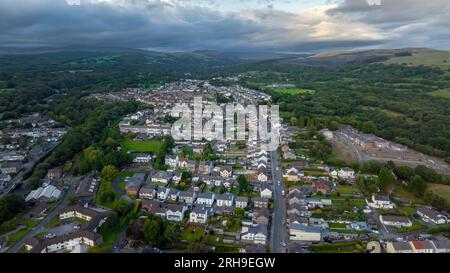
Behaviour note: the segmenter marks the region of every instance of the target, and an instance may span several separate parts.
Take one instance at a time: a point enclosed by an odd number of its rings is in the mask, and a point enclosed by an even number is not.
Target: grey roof
[[[441,214],[439,212],[429,207],[423,206],[416,210],[419,212],[434,220],[438,220],[441,218],[439,217]]]
[[[248,202],[249,198],[248,200],[248,197],[243,197],[239,196],[235,198],[235,201],[238,202]]]
[[[207,212],[208,210],[208,208],[206,206],[202,205],[196,205],[192,210],[192,212],[196,213],[200,213],[203,214]]]
[[[127,187],[138,187],[144,183],[146,175],[145,173],[136,173],[130,178],[130,182],[128,183]]]
[[[155,173],[152,177],[153,178],[161,179],[165,179],[169,180],[172,176],[172,173],[164,171],[159,171]]]
[[[203,192],[198,195],[198,199],[212,199],[214,195],[212,192]]]
[[[250,227],[249,228],[247,233],[252,233],[254,234],[261,233],[267,236],[268,232],[267,230],[267,226],[266,225],[258,224],[258,225]]]
[[[381,218],[382,216],[383,221],[398,222],[406,223],[410,222],[409,218],[405,216],[387,215],[382,215]]]
[[[261,197],[252,197],[252,201],[255,202],[268,202],[269,200],[269,199]]]
[[[315,233],[321,233],[321,231],[320,227],[311,226],[307,226],[302,224],[291,223],[293,224],[290,224],[290,229],[304,231],[302,232]]]
[[[408,243],[410,242],[393,242],[392,244],[393,248],[397,251],[405,251],[412,250],[412,248],[410,244]]]
[[[233,199],[233,195],[231,195],[231,194],[227,192],[221,195],[217,195],[216,199],[219,200],[227,200],[231,201]]]
[[[389,201],[389,197],[385,195],[375,195],[374,198],[374,200],[379,201]]]
[[[438,240],[434,241],[434,243],[437,249],[450,249],[450,240]]]

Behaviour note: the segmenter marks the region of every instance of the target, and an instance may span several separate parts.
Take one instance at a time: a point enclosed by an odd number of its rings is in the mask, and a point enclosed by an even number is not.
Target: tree
[[[396,180],[391,170],[385,167],[383,167],[380,171],[379,175],[379,179],[380,189],[382,192],[387,193],[392,185],[394,184]]]
[[[425,181],[430,182],[437,183],[441,182],[442,177],[434,170],[425,166],[421,165],[420,165],[415,168],[415,173],[424,179]]]
[[[25,200],[21,197],[17,195],[13,194],[8,194],[0,198],[0,224],[12,218],[18,213],[22,211],[25,207]]]
[[[410,180],[415,174],[414,170],[411,168],[407,166],[396,166],[394,172],[400,181],[401,180]]]
[[[164,231],[164,237],[171,243],[173,243],[178,236],[179,232],[180,232],[180,228],[179,228],[178,224],[174,223],[169,223]]]
[[[426,183],[420,176],[417,175],[413,177],[411,181],[408,185],[408,190],[412,192],[415,196],[420,197],[421,197],[424,195],[427,188],[427,184]]]
[[[161,242],[161,227],[160,223],[156,220],[148,220],[144,225],[144,231],[143,229],[144,237],[145,241],[150,244],[155,246],[159,246]]]
[[[375,123],[372,121],[366,121],[368,122],[364,122],[362,126],[362,131],[366,133],[375,133],[377,131],[377,127]]]
[[[241,175],[238,176],[237,181],[239,185],[239,188],[240,192],[244,192],[249,190],[250,184],[249,184],[246,176],[241,174]]]
[[[111,165],[108,165],[104,167],[103,168],[100,175],[101,179],[108,182],[112,182],[113,178],[115,177],[118,172],[117,168],[115,166]]]

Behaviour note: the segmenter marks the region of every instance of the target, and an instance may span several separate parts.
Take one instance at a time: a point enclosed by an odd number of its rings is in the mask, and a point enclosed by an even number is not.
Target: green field
[[[450,202],[450,185],[434,184],[428,184],[429,190],[435,194],[443,198],[448,202]]]
[[[424,51],[422,52],[418,52],[413,54],[413,56],[399,57],[395,57],[383,63],[390,64],[406,64],[410,66],[421,66],[419,65],[439,67],[444,70],[450,69],[450,53],[443,51]]]
[[[160,141],[155,140],[141,141],[133,141],[127,140],[129,141],[124,141],[122,144],[122,148],[133,151],[138,152],[151,152],[155,153],[159,152],[162,146],[162,142]]]
[[[428,93],[430,95],[435,97],[439,97],[443,98],[450,99],[450,88],[446,88],[448,89],[443,89],[435,91]]]
[[[296,88],[271,88],[272,91],[277,93],[284,94],[292,95],[307,94],[313,94],[316,92],[313,90],[304,89]]]

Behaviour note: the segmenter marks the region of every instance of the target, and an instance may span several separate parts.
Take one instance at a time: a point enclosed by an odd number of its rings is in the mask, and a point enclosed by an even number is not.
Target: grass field
[[[443,89],[435,91],[428,93],[430,95],[435,97],[439,97],[443,98],[450,99],[450,88],[446,88],[448,89]]]
[[[450,185],[432,184],[428,184],[429,190],[433,192],[435,194],[443,198],[448,202],[450,202]]]
[[[155,153],[159,152],[162,146],[162,142],[160,141],[155,140],[141,141],[133,141],[127,140],[129,141],[124,141],[122,144],[122,148],[133,151],[138,152],[151,152]]]
[[[383,63],[392,64],[402,64],[404,63],[411,66],[421,66],[419,65],[439,67],[444,70],[450,69],[450,53],[443,51],[425,51],[416,53],[412,56],[400,57],[396,57],[389,60]]]
[[[316,92],[313,90],[304,89],[296,88],[271,88],[272,91],[277,93],[284,94],[292,95],[307,94],[313,94]]]
[[[198,227],[188,227],[180,234],[179,239],[181,240],[185,240],[190,242],[194,242],[200,240],[203,236],[204,232],[204,228]]]

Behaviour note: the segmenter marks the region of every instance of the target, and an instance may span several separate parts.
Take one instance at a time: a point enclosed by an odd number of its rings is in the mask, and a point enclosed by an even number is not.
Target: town
[[[275,128],[279,134],[280,146],[276,151],[267,150],[265,141],[259,139],[248,141],[229,139],[220,141],[194,140],[175,141],[171,136],[171,128],[176,119],[170,114],[173,107],[180,103],[192,104],[195,96],[202,96],[204,102],[222,105],[232,102],[249,105],[271,102],[271,97],[265,93],[236,85],[216,86],[206,81],[189,79],[165,84],[156,88],[126,88],[122,92],[93,94],[83,99],[92,99],[110,103],[116,101],[135,101],[141,104],[137,112],[124,116],[114,129],[120,142],[113,148],[131,159],[127,164],[108,164],[99,172],[93,171],[82,176],[70,171],[74,168],[72,161],[48,170],[38,187],[25,194],[25,200],[30,208],[15,225],[0,236],[0,251],[42,253],[65,252],[81,253],[85,252],[148,253],[172,252],[305,253],[361,252],[380,253],[433,253],[450,252],[449,234],[445,228],[450,222],[450,215],[445,210],[417,200],[413,194],[398,186],[401,191],[393,191],[394,180],[410,185],[422,177],[410,175],[411,180],[401,177],[399,161],[419,162],[429,166],[434,162],[423,161],[399,153],[413,153],[406,146],[389,142],[373,135],[365,135],[350,126],[343,126],[334,131],[324,128],[300,128],[285,121]],[[12,191],[21,183],[23,174],[41,157],[55,147],[67,129],[37,114],[30,117],[10,121],[2,131],[1,176],[2,195]],[[324,162],[320,152],[338,142],[359,148],[372,155],[360,160],[360,166],[348,165],[331,165]],[[377,148],[393,155],[385,165],[373,162]],[[428,167],[416,164],[416,169],[430,171]],[[441,162],[438,169],[448,170],[448,166]]]

